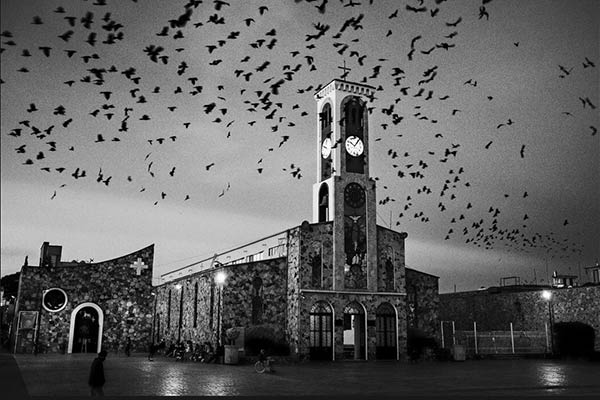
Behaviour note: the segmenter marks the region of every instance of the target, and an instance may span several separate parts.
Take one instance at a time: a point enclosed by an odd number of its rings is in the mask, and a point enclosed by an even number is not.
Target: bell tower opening
[[[347,172],[364,174],[365,170],[365,141],[363,133],[364,131],[364,116],[365,108],[362,101],[358,97],[350,96],[344,106],[342,121],[345,125],[346,170]]]
[[[329,220],[329,188],[327,183],[323,183],[319,191],[319,215],[318,222],[325,222]]]
[[[322,181],[328,179],[332,174],[332,151],[333,147],[332,136],[332,109],[330,103],[325,103],[322,109],[319,113],[320,126],[321,138],[320,142],[321,150],[321,172],[320,180]]]

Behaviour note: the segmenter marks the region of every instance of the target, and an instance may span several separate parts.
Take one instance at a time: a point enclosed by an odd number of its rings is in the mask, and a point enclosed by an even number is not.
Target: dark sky
[[[312,218],[311,189],[317,178],[317,115],[313,92],[339,75],[343,61],[352,69],[348,79],[377,87],[370,117],[371,174],[377,179],[378,223],[406,233],[406,265],[440,276],[440,291],[475,289],[497,284],[502,277],[519,276],[521,281],[545,283],[547,270],[577,274],[600,257],[600,178],[598,121],[599,3],[595,1],[422,1],[326,1],[323,13],[317,8],[323,1],[165,1],[36,1],[2,0],[1,4],[1,149],[2,275],[18,271],[26,255],[36,265],[42,241],[63,245],[63,259],[110,259],[155,242],[155,276],[216,253],[297,225]],[[86,177],[72,177],[78,167]],[[160,47],[154,61],[149,54]]]

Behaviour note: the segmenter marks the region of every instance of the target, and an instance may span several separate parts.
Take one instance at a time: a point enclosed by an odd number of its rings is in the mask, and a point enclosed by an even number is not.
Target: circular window
[[[64,290],[57,288],[52,288],[45,291],[43,296],[42,303],[44,309],[50,312],[57,312],[62,310],[66,307],[67,301],[67,296]]]

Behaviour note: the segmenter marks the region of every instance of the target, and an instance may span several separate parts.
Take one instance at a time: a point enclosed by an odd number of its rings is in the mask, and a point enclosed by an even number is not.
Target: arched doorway
[[[394,308],[391,304],[386,302],[381,304],[376,310],[376,359],[397,359],[396,313]]]
[[[351,360],[366,360],[366,343],[366,314],[363,305],[357,302],[352,302],[345,307],[344,312],[344,326],[343,337],[344,359]]]
[[[69,337],[68,353],[96,353],[100,351],[102,343],[103,319],[103,311],[99,306],[93,303],[83,303],[76,307],[71,314],[71,319]]]
[[[555,353],[561,357],[576,358],[588,358],[593,356],[594,350],[594,341],[595,335],[594,328],[587,324],[577,321],[562,322],[555,323],[553,329],[555,345]]]
[[[333,352],[333,314],[332,307],[327,303],[323,301],[319,301],[311,307],[309,318],[309,354],[311,360],[332,360]]]

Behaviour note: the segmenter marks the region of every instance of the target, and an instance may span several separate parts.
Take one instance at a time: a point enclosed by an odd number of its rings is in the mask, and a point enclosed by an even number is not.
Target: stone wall
[[[405,286],[406,282],[405,271],[405,245],[404,241],[407,236],[407,233],[400,233],[377,225],[377,248],[378,254],[377,263],[377,291],[382,292],[388,292],[405,293]]]
[[[439,284],[439,278],[435,276],[408,268],[406,268],[407,315],[408,327],[413,327],[424,333],[429,337],[439,340],[440,335],[439,328],[439,311],[440,305]]]
[[[209,341],[216,345],[219,326],[219,311],[220,315],[222,335],[227,327],[234,326],[247,328],[254,325],[269,325],[282,340],[286,340],[287,294],[287,266],[286,257],[220,267],[199,272],[181,279],[175,280],[157,287],[158,296],[157,300],[156,317],[157,340],[165,340],[168,344],[182,340],[191,340],[195,343]],[[219,289],[213,281],[217,272],[225,272],[226,280],[221,293],[221,307],[219,310]],[[180,325],[180,305],[183,306]]]
[[[123,346],[127,335],[132,339],[133,348],[145,351],[151,336],[153,299],[152,294],[152,273],[154,250],[154,244],[145,248],[124,256],[103,262],[70,266],[46,267],[24,266],[21,270],[18,298],[11,343],[14,347],[14,333],[20,311],[36,311],[40,313],[39,336],[38,342],[41,348],[50,352],[61,352],[68,347],[71,316],[76,307],[83,303],[94,303],[103,311],[104,323],[102,337],[102,348],[111,351],[117,350],[119,346]],[[61,288],[67,293],[67,305],[62,311],[50,312],[41,307],[42,291],[51,288]],[[136,270],[130,267],[140,257],[147,267],[138,276]]]
[[[305,288],[333,290],[333,222],[325,222],[316,224],[303,224],[300,228],[299,269],[300,288]]]
[[[491,288],[484,291],[479,291],[444,294],[440,295],[440,320],[455,321],[455,329],[460,330],[473,330],[473,321],[477,322],[478,331],[495,330],[508,330],[512,321],[514,330],[545,330],[545,325],[549,320],[549,303],[541,297],[542,289],[523,291],[510,291],[499,288]],[[600,286],[581,287],[560,289],[551,289],[555,322],[573,322],[577,321],[592,326],[595,332],[595,349],[600,352]]]

